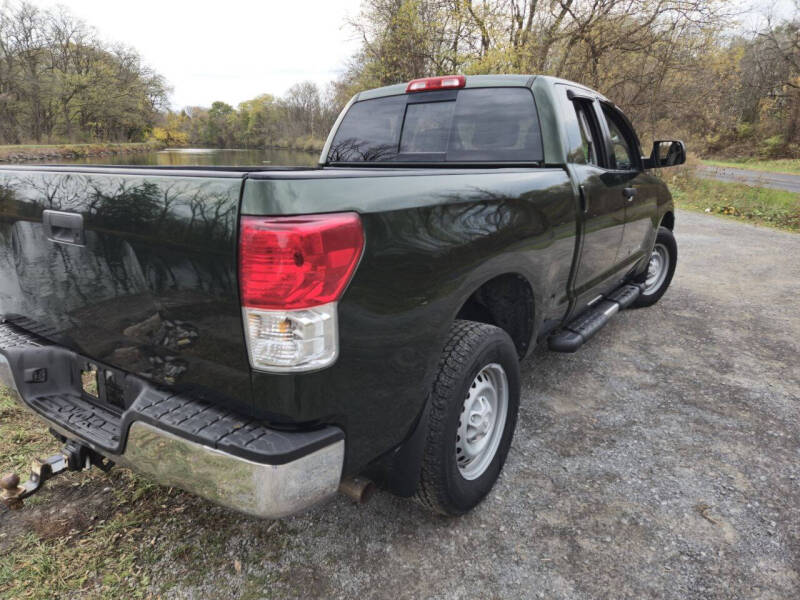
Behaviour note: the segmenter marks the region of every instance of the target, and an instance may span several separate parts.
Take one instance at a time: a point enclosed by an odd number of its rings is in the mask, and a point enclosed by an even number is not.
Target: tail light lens
[[[352,276],[362,252],[364,239],[360,218],[355,212],[334,214],[276,218],[244,217],[241,223],[239,258],[239,277],[246,336],[251,365],[256,369],[280,372],[318,369],[333,363],[338,355],[338,331],[337,302]]]

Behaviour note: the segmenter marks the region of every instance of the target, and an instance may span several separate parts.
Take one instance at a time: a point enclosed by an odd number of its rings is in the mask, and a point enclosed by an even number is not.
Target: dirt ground
[[[564,356],[539,349],[523,365],[523,398],[518,428],[504,473],[488,499],[472,513],[456,520],[432,516],[412,503],[379,492],[367,505],[355,506],[342,496],[306,514],[276,522],[252,520],[175,491],[155,498],[149,488],[140,498],[115,505],[112,516],[98,499],[126,482],[93,475],[73,491],[65,510],[75,503],[87,519],[129,518],[147,504],[146,517],[120,528],[120,534],[134,540],[132,569],[144,593],[179,598],[329,597],[334,598],[545,598],[552,599],[731,598],[796,599],[800,593],[800,236],[681,210],[675,227],[681,256],[672,287],[655,308],[623,312],[578,353]],[[14,542],[41,515],[51,514],[60,483],[22,512],[0,514],[1,552],[14,552]],[[110,541],[97,547],[112,556],[116,548]]]

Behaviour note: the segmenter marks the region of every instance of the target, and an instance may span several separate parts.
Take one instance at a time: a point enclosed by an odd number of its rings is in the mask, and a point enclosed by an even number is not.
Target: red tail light
[[[433,90],[463,88],[466,83],[466,78],[462,75],[456,75],[454,76],[447,76],[416,79],[409,82],[405,92],[415,92]]]
[[[241,223],[239,273],[242,302],[245,307],[288,310],[313,307],[338,300],[354,271],[362,251],[364,239],[360,218],[356,212],[305,216],[272,218],[256,217],[243,217]]]

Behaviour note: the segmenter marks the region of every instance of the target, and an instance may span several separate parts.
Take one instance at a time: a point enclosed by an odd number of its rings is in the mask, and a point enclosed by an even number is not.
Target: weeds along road
[[[676,227],[680,258],[672,288],[654,308],[623,312],[574,356],[538,351],[523,364],[523,398],[518,429],[505,471],[493,492],[474,512],[459,519],[436,518],[410,503],[379,492],[368,505],[355,506],[342,496],[306,514],[277,522],[249,519],[184,494],[174,494],[129,533],[145,541],[134,563],[148,572],[152,592],[167,587],[165,597],[194,598],[328,597],[355,598],[668,598],[799,598],[800,590],[800,236],[710,216],[679,211]],[[24,534],[11,520],[56,517],[65,510],[102,511],[105,475],[76,488],[62,479],[23,512],[0,515],[0,530],[12,537]],[[117,515],[142,510],[135,500],[114,509]],[[5,539],[7,550],[14,552],[13,540]]]
[[[760,171],[709,165],[702,165],[697,168],[696,172],[701,177],[725,182],[742,183],[749,185],[784,190],[800,194],[800,175]]]

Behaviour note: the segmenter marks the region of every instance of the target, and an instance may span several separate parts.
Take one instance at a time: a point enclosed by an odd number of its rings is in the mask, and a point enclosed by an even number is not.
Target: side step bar
[[[568,353],[574,352],[587,341],[606,324],[607,324],[616,313],[628,307],[638,298],[642,291],[642,286],[635,284],[626,284],[619,288],[595,305],[590,307],[558,332],[549,337],[548,342],[549,350]]]

